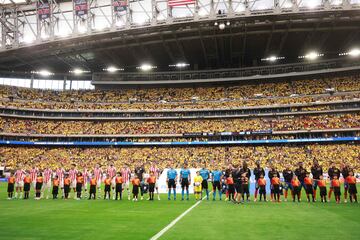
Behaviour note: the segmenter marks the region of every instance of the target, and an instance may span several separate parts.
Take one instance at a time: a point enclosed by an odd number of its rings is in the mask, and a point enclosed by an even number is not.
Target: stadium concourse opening
[[[330,239],[341,238],[358,240],[360,224],[357,188],[360,178],[360,1],[275,0],[233,1],[183,0],[156,1],[150,0],[133,1],[113,0],[58,0],[44,1],[0,0],[0,239],[146,239]]]

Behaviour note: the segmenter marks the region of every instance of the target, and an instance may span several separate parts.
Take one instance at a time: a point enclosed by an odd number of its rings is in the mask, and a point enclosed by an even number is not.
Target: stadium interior
[[[193,239],[245,239],[254,240],[305,239],[309,240],[342,238],[358,240],[360,226],[356,187],[360,181],[360,0],[0,0],[0,239],[97,239]]]

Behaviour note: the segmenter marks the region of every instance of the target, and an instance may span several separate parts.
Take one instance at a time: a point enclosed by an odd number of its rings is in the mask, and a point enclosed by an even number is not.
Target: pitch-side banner
[[[160,176],[158,182],[159,193],[168,193],[168,186],[166,181],[168,169],[164,169],[164,170]],[[191,182],[189,186],[189,191],[190,193],[194,193],[194,190],[193,181],[192,181],[196,175],[196,171],[200,169],[197,169],[192,168],[190,169],[191,175]],[[179,182],[180,178],[180,170],[182,169],[174,169],[177,171],[178,175],[178,180],[176,183],[176,191],[177,193],[181,193],[181,183]]]
[[[87,0],[76,0],[74,1],[75,9],[75,14],[78,16],[82,16],[87,14],[88,10],[88,5]]]
[[[49,3],[39,3],[41,2],[37,3],[37,12],[39,19],[44,20],[49,18],[50,16],[50,7]]]
[[[127,0],[114,0],[113,2],[114,12],[122,12],[127,10]]]

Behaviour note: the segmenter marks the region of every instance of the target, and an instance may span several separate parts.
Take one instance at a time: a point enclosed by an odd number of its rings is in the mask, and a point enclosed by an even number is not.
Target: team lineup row
[[[110,193],[112,189],[114,200],[122,199],[123,191],[127,190],[127,196],[130,201],[130,183],[132,187],[133,200],[137,201],[140,193],[141,201],[145,193],[149,193],[149,200],[154,200],[154,192],[156,192],[159,201],[158,180],[162,171],[153,163],[147,172],[144,167],[139,163],[132,173],[129,167],[125,166],[118,171],[111,162],[104,171],[97,163],[92,171],[85,169],[81,171],[77,170],[75,164],[67,171],[60,167],[53,171],[48,168],[41,171],[34,166],[29,170],[18,169],[8,177],[8,199],[12,199],[15,190],[15,198],[21,198],[24,192],[24,199],[28,199],[31,186],[35,189],[35,199],[48,198],[51,191],[53,199],[57,199],[59,191],[63,199],[68,199],[72,189],[74,193],[74,198],[79,200],[83,197],[90,199],[96,199],[96,192],[100,193],[102,184],[104,185],[104,199],[110,199]],[[226,194],[226,200],[231,200],[235,203],[242,203],[250,200],[250,176],[254,174],[255,184],[254,201],[257,201],[258,193],[266,202],[266,190],[267,182],[265,178],[265,170],[258,161],[252,173],[245,161],[240,165],[234,166],[230,165],[225,170],[214,169],[210,172],[205,166],[196,172],[196,176],[192,180],[190,171],[186,163],[179,172],[171,167],[166,171],[168,190],[168,199],[171,200],[171,194],[173,190],[173,198],[176,199],[176,184],[180,182],[182,200],[189,200],[189,187],[192,183],[194,187],[195,200],[200,200],[204,191],[206,194],[206,199],[209,200],[209,194],[208,181],[212,183],[213,188],[212,193],[215,201],[217,190],[221,201],[222,194]],[[308,201],[316,202],[316,191],[319,186],[321,202],[329,202],[333,191],[336,203],[340,203],[341,189],[340,177],[342,176],[344,184],[344,202],[347,202],[348,193],[351,202],[357,202],[357,190],[356,186],[357,180],[351,167],[345,164],[339,169],[331,162],[326,179],[322,168],[315,159],[309,172],[305,169],[302,162],[298,163],[298,167],[293,171],[288,164],[281,174],[274,166],[270,165],[267,175],[270,182],[270,200],[280,202],[280,195],[283,194],[286,202],[289,190],[293,201],[300,201],[302,188],[304,187]],[[326,186],[330,181],[330,188],[328,194]],[[88,184],[91,188],[88,193]]]

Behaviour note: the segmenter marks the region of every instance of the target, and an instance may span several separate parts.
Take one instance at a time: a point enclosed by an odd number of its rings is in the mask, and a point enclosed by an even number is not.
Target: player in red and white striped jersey
[[[20,166],[18,170],[17,169],[14,175],[15,179],[15,190],[16,188],[15,198],[17,198],[19,194],[19,197],[21,200],[22,198],[23,188],[24,184],[23,180],[25,176],[25,172]]]
[[[158,182],[160,174],[160,171],[154,163],[150,162],[150,166],[149,173],[153,172],[156,178],[156,180],[155,187],[158,199],[159,201],[160,199],[160,197],[158,187]]]
[[[89,171],[88,172],[87,168],[83,168],[85,169],[83,170],[82,174],[84,181],[83,185],[85,193],[85,198],[89,197],[88,196],[87,192],[87,188],[89,177],[91,177],[91,175]]]
[[[56,176],[58,176],[59,184],[59,186],[61,190],[62,194],[62,198],[64,198],[64,180],[65,170],[61,167],[59,167],[56,171]]]
[[[107,175],[111,180],[112,189],[113,193],[113,199],[115,199],[115,188],[116,182],[115,184],[116,169],[113,164],[114,163],[110,163],[108,168],[107,169]]]
[[[98,200],[100,197],[101,189],[101,185],[103,178],[102,179],[103,175],[103,171],[98,163],[97,165],[96,163],[94,170],[93,169],[93,174],[95,178],[97,183],[98,193],[99,193],[98,196]]]
[[[44,197],[46,191],[47,189],[46,200],[47,198],[48,200],[51,189],[52,176],[53,172],[50,168],[46,168],[43,172],[43,178],[42,193],[42,197],[40,198]]]
[[[35,189],[37,175],[39,171],[38,168],[37,169],[34,165],[31,170],[30,168],[30,176],[32,184],[33,184],[33,188]]]
[[[128,196],[128,200],[130,200],[130,186],[131,172],[130,168],[126,165],[124,165],[124,166],[121,170],[121,175],[123,179],[123,189],[127,189]]]
[[[76,166],[77,165],[73,164],[72,163],[71,168],[68,173],[69,174],[70,182],[70,189],[73,189],[74,193],[74,200],[76,197],[76,179],[78,171],[76,170]],[[70,196],[69,197],[70,199]]]

